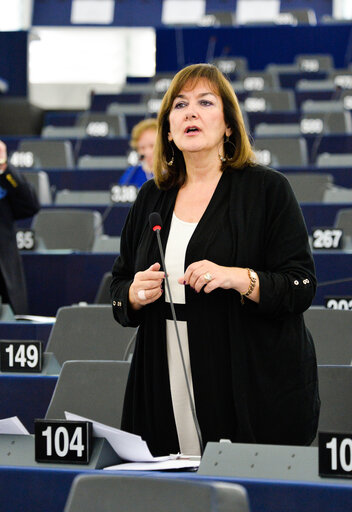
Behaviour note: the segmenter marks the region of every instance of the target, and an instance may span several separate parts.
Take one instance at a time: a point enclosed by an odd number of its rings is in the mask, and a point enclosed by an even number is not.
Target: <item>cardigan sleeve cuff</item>
[[[125,284],[113,298],[112,296],[112,305],[114,318],[122,325],[125,326],[136,327],[140,324],[142,316],[143,315],[142,310],[133,310],[130,305],[129,300],[129,290],[132,280],[125,282]]]
[[[283,313],[294,313],[298,314],[303,312],[310,307],[315,293],[315,284],[307,274],[307,276],[265,272],[259,270],[258,274],[260,285],[260,291],[259,312],[264,315],[274,317]]]

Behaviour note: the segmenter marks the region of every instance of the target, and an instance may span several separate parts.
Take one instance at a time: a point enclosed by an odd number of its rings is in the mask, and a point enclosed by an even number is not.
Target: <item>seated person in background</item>
[[[133,185],[140,187],[144,182],[153,177],[153,154],[157,131],[157,120],[154,118],[150,118],[141,121],[132,128],[131,141],[131,147],[137,151],[139,160],[137,165],[129,167],[122,176],[119,181],[119,185]]]
[[[40,207],[37,197],[33,188],[20,173],[7,163],[7,149],[5,144],[0,140],[0,293],[3,303],[9,303],[16,314],[27,314],[27,306],[26,289],[23,269],[18,249],[17,249],[15,220],[31,217],[39,211]]]

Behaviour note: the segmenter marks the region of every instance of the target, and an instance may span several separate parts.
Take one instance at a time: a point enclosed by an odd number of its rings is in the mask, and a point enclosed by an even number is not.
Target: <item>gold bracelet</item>
[[[257,280],[256,274],[255,273],[252,269],[246,268],[250,282],[249,286],[246,292],[244,293],[240,293],[241,297],[241,304],[244,304],[244,299],[245,295],[247,298],[253,291],[255,287]]]

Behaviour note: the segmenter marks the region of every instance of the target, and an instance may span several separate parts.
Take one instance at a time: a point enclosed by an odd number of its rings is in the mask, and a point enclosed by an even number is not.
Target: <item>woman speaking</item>
[[[114,265],[111,292],[115,319],[123,325],[139,327],[125,398],[122,429],[141,435],[155,455],[174,453],[200,454],[208,441],[216,442],[223,438],[236,442],[307,445],[315,438],[320,406],[317,382],[317,367],[313,341],[304,324],[303,313],[311,304],[316,288],[315,270],[302,213],[286,178],[279,172],[256,164],[236,96],[230,84],[216,67],[206,64],[197,64],[185,68],[176,74],[163,100],[158,118],[158,131],[154,161],[154,178],[143,185],[126,221],[121,238],[121,252]],[[172,314],[156,237],[148,222],[151,212],[159,213],[163,223],[160,233],[172,299],[175,305],[182,358]]]

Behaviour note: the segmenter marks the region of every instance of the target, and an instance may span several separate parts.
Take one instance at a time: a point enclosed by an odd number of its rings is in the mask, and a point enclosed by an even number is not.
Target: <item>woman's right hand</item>
[[[165,276],[164,272],[160,270],[160,263],[155,263],[146,270],[138,272],[135,275],[129,290],[129,299],[131,307],[136,310],[141,309],[141,307],[154,302],[163,294],[162,283]]]

